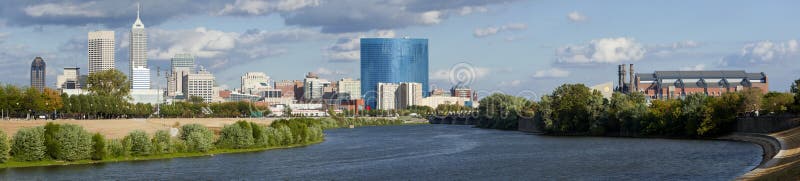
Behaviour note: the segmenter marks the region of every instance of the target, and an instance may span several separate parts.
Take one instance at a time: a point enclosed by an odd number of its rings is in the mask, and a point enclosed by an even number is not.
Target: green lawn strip
[[[173,153],[144,156],[130,156],[100,160],[87,160],[71,161],[49,160],[38,161],[30,162],[10,160],[6,163],[0,164],[0,168],[14,168],[25,167],[48,166],[71,165],[102,163],[108,163],[128,161],[156,160],[163,159],[180,158],[189,157],[212,156],[218,154],[238,153],[251,152],[255,152],[276,149],[284,149],[308,146],[311,145],[321,143],[321,141],[302,144],[297,144],[288,146],[257,148],[235,149],[215,149],[209,152],[203,153]]]

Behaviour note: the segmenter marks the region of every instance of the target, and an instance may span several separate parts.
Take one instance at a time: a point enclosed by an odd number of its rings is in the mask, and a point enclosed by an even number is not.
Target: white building
[[[246,94],[257,95],[261,91],[271,88],[270,79],[271,78],[262,72],[248,72],[241,77],[241,90],[240,88],[241,93]]]
[[[129,72],[131,84],[133,89],[150,89],[150,75],[148,67],[147,60],[147,35],[143,24],[140,19],[139,14],[139,10],[137,7],[137,17],[131,29],[130,34],[129,57],[130,61],[129,68],[130,66]],[[147,75],[142,73],[142,72],[146,68],[148,71]],[[147,84],[143,84],[142,80],[147,80]],[[138,86],[136,80],[138,79],[140,81]],[[135,72],[138,67],[140,72]]]
[[[211,73],[201,67],[196,73],[191,73],[184,76],[183,81],[183,93],[187,99],[193,96],[197,96],[203,98],[205,102],[211,102],[213,98],[214,91],[213,90],[215,78]]]
[[[405,109],[410,106],[416,105],[420,105],[423,97],[422,84],[414,82],[401,82],[397,91],[397,100],[398,109]]]
[[[131,85],[131,89],[150,89],[151,82],[150,77],[150,69],[143,67],[139,66],[141,67],[136,67],[132,69],[132,71],[131,78],[132,76]]]
[[[589,87],[593,90],[595,90],[599,91],[604,98],[609,99],[612,97],[614,86],[612,81],[608,81],[610,82],[607,82]]]
[[[131,102],[133,103],[154,104],[158,104],[163,103],[165,102],[162,91],[158,89],[131,89],[130,92]]]
[[[378,109],[383,110],[391,110],[396,109],[398,108],[397,101],[397,92],[399,88],[399,84],[393,83],[378,83],[377,93],[378,92],[377,100],[378,106],[377,104]]]
[[[447,96],[430,96],[421,99],[420,106],[427,106],[433,108],[435,108],[440,105],[447,104],[452,104],[464,106],[468,106],[472,102],[470,98],[461,97]],[[477,107],[476,103],[471,105],[473,107]]]
[[[337,93],[341,100],[342,99],[346,99],[351,100],[360,99],[361,97],[361,81],[359,80],[355,80],[346,78],[338,81]]]
[[[109,70],[114,68],[115,56],[115,42],[114,31],[96,31],[88,33],[88,74],[101,71]]]
[[[80,71],[79,73],[80,68],[76,67],[65,67],[62,75],[58,75],[55,87],[57,88],[64,89],[79,89],[81,88],[80,77]]]

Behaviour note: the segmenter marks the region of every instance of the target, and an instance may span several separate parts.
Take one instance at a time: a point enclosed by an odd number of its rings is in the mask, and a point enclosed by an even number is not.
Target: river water
[[[1,180],[242,180],[463,180],[677,180],[730,180],[745,173],[758,165],[761,158],[761,148],[754,144],[725,141],[583,137],[557,137],[533,135],[514,131],[502,131],[474,128],[456,125],[415,125],[411,126],[389,126],[326,130],[326,142],[306,147],[235,154],[226,154],[203,157],[82,165],[3,169],[0,173]]]

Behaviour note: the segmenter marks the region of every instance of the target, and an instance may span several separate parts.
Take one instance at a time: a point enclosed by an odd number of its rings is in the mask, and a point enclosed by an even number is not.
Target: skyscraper
[[[381,110],[393,110],[397,108],[398,108],[397,101],[397,92],[399,88],[399,84],[395,83],[378,83],[377,88],[378,93],[377,94],[377,108]]]
[[[377,102],[376,98],[377,94],[378,83],[418,82],[422,84],[423,96],[427,96],[429,92],[428,73],[428,39],[398,38],[363,38],[360,40],[361,72],[361,93],[364,98],[367,105],[373,108],[375,108]]]
[[[115,54],[115,42],[114,31],[95,31],[88,33],[88,69],[89,74],[96,72],[112,69],[114,68]]]
[[[149,89],[150,87],[149,81],[150,77],[149,71],[147,63],[147,35],[143,24],[140,19],[139,14],[139,10],[137,6],[137,17],[131,29],[130,36],[130,44],[129,49],[130,57],[130,67],[129,72],[131,83],[133,85],[135,80],[148,80],[148,84],[140,84],[137,86],[133,86],[131,87],[135,89]],[[139,68],[148,69],[148,74],[143,74],[140,71],[138,75],[134,73],[134,69]]]
[[[304,94],[303,99],[308,102],[309,101],[318,101],[322,99],[323,97],[325,87],[331,86],[329,85],[332,83],[324,79],[320,79],[317,75],[311,72],[310,71],[304,80],[304,87],[303,85],[304,90]]]
[[[30,81],[30,86],[40,91],[43,91],[45,86],[45,81],[46,71],[45,73],[46,68],[46,64],[44,60],[40,57],[35,57],[31,64]]]
[[[191,73],[184,76],[182,84],[184,88],[182,93],[186,96],[187,100],[193,96],[195,96],[203,98],[205,102],[211,102],[214,93],[213,89],[215,78],[212,74],[201,67],[196,73]]]
[[[405,109],[409,107],[409,106],[420,105],[423,98],[422,86],[420,83],[410,82],[404,82],[400,83],[397,94],[397,104],[399,109]]]
[[[167,96],[174,97],[181,95],[183,95],[183,77],[194,71],[195,65],[194,58],[191,54],[185,53],[174,55],[171,61],[171,72],[168,76]]]

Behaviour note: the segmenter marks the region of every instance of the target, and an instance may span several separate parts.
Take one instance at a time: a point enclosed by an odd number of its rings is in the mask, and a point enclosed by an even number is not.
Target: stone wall
[[[800,126],[800,116],[796,115],[774,115],[770,116],[748,117],[741,117],[737,118],[737,132],[758,133],[772,133],[787,130],[795,127]]]

